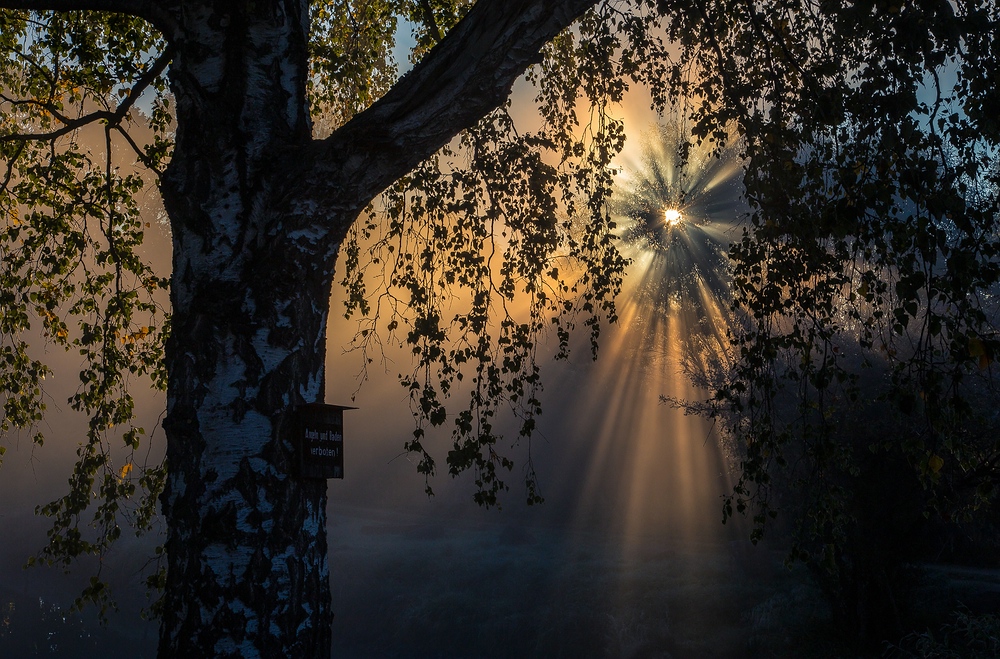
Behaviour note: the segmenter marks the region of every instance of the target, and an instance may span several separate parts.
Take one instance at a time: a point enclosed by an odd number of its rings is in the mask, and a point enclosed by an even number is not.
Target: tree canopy
[[[281,514],[315,522],[317,564],[325,566],[324,487],[289,479],[281,419],[298,404],[322,400],[328,294],[339,254],[351,312],[370,319],[357,338],[374,359],[379,340],[397,340],[412,348],[415,369],[403,378],[418,423],[407,446],[428,476],[438,467],[424,435],[429,426],[451,426],[448,472],[474,472],[477,502],[492,505],[506,488],[514,462],[494,427],[497,413],[508,406],[521,418],[521,437],[530,440],[539,408],[538,345],[552,332],[564,357],[577,326],[587,331],[595,355],[602,323],[615,320],[614,300],[624,269],[610,207],[615,159],[626,141],[617,109],[629,87],[645,86],[658,112],[685,101],[694,139],[723,151],[738,135],[749,211],[743,239],[731,249],[735,319],[728,364],[705,412],[726,417],[744,452],[730,510],[754,510],[761,525],[771,513],[766,485],[792,446],[802,448],[819,474],[850,463],[855,448],[832,431],[843,402],[865,396],[863,368],[885,369],[876,397],[893,404],[912,431],[885,441],[904,453],[943,510],[972,510],[996,499],[998,450],[988,413],[978,404],[999,347],[991,303],[997,281],[998,162],[996,4],[990,0],[848,3],[724,0],[378,1],[240,3],[22,0],[0,3],[0,202],[6,222],[0,240],[0,388],[4,393],[3,433],[36,426],[44,411],[45,359],[30,345],[40,340],[81,354],[81,386],[71,403],[91,420],[67,495],[42,509],[56,521],[45,556],[58,560],[103,550],[117,537],[124,500],[139,497],[137,527],[147,526],[161,491],[170,534],[167,603],[177,611],[165,624],[163,647],[182,648],[184,634],[234,649],[239,639],[185,631],[187,609],[216,596],[193,593],[201,578],[223,581],[219,546],[266,546],[263,560],[226,554],[230,596],[274,571],[286,541],[273,530]],[[110,441],[138,450],[147,431],[131,425],[136,377],[168,389],[168,466],[139,469],[132,457],[115,463]],[[154,272],[139,250],[147,228],[139,198],[152,185],[162,196],[174,245],[173,273]],[[505,98],[524,70],[533,89],[538,125],[519,127]],[[394,54],[398,32],[412,28],[414,68],[402,78]],[[294,631],[301,614],[284,610],[260,618]],[[327,577],[281,568],[302,589]],[[78,526],[95,501],[96,535]],[[798,394],[793,409],[782,408],[778,393],[791,388]],[[524,496],[540,500],[529,464]],[[210,520],[230,536],[199,536]],[[954,423],[982,411],[979,429]],[[468,399],[450,399],[460,380]]]

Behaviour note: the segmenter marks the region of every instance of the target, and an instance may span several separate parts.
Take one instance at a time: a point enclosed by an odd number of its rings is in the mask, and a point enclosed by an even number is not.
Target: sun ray
[[[591,522],[595,509],[613,509],[612,530],[622,536],[622,556],[633,554],[649,542],[703,540],[720,535],[718,505],[730,485],[727,462],[705,423],[659,403],[660,394],[691,399],[700,397],[684,374],[684,360],[708,362],[693,346],[719,346],[724,338],[728,305],[727,253],[742,211],[736,144],[682,146],[690,138],[679,124],[658,126],[647,135],[640,162],[622,170],[613,210],[620,229],[621,247],[632,263],[619,300],[620,323],[602,347],[602,357],[581,382],[578,429],[591,435],[584,497],[578,509]],[[607,484],[614,483],[617,491],[608,491]]]

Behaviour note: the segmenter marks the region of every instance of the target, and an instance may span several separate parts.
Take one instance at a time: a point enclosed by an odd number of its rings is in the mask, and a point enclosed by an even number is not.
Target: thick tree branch
[[[378,193],[442,147],[460,131],[471,126],[506,100],[514,83],[529,65],[540,60],[539,49],[599,0],[481,0],[410,73],[400,80],[383,98],[326,139],[314,143],[288,160],[294,165],[285,169],[285,190],[312,207],[352,212],[362,209]],[[329,207],[336,200],[336,208]]]
[[[65,12],[84,11],[99,11],[125,14],[144,19],[154,25],[166,35],[176,34],[177,3],[172,1],[158,2],[154,0],[0,0],[0,9]]]

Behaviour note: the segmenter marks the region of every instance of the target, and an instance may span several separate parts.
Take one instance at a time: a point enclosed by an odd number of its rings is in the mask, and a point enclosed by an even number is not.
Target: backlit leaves
[[[101,553],[120,535],[121,513],[140,516],[140,530],[149,527],[149,513],[162,481],[160,467],[126,472],[115,467],[112,456],[139,450],[144,429],[134,426],[133,385],[141,377],[163,388],[162,344],[167,324],[160,307],[167,282],[150,268],[141,252],[145,228],[138,201],[147,181],[128,162],[135,160],[156,172],[168,155],[169,106],[165,93],[163,44],[148,25],[125,16],[86,14],[45,15],[0,11],[0,209],[4,218],[0,238],[0,388],[4,395],[0,429],[7,438],[14,430],[36,428],[45,409],[44,378],[51,373],[43,358],[45,345],[60,347],[81,359],[80,385],[68,404],[88,417],[86,436],[79,439],[78,460],[66,495],[39,510],[54,519],[42,559],[64,563],[81,554]],[[78,523],[96,499],[91,532],[82,532]],[[89,592],[102,603],[106,593],[99,582]],[[44,439],[40,432],[32,431],[36,444]]]
[[[330,3],[313,3],[311,7],[312,30],[310,44],[311,63],[310,96],[314,112],[323,131],[333,130],[370,105],[385,93],[398,76],[392,56],[397,20],[393,2],[386,0],[338,0]]]
[[[795,473],[816,497],[807,530],[818,538],[842,528],[852,479],[868,453],[900,457],[932,489],[931,502],[944,517],[964,514],[992,502],[1000,476],[994,466],[999,455],[990,362],[998,347],[995,297],[999,277],[998,126],[979,111],[994,93],[979,81],[997,78],[997,53],[984,43],[981,31],[995,32],[998,18],[995,3],[933,2],[809,6],[774,2],[670,3],[697,17],[684,41],[679,20],[669,32],[686,46],[680,54],[708,74],[693,82],[677,81],[698,104],[699,132],[712,135],[724,120],[735,121],[746,140],[746,189],[754,212],[743,240],[732,249],[735,308],[746,321],[732,336],[732,369],[713,399],[741,448],[741,475],[727,511],[752,511],[759,526],[770,517],[768,486],[775,471],[794,458]],[[858,446],[860,409],[895,427],[869,446]]]
[[[535,85],[542,124],[538,130],[519,130],[507,108],[501,108],[387,192],[346,248],[348,312],[366,314],[356,341],[370,360],[379,357],[378,341],[387,335],[412,350],[416,369],[402,376],[418,425],[406,449],[419,456],[418,470],[430,476],[438,468],[428,428],[450,425],[453,438],[445,459],[450,475],[473,471],[479,504],[496,506],[515,464],[514,453],[501,440],[502,415],[512,412],[521,423],[513,442],[529,443],[524,471],[527,502],[542,500],[530,462],[530,443],[541,408],[541,348],[550,335],[556,338],[556,357],[566,357],[574,328],[585,332],[595,355],[602,323],[615,320],[614,301],[626,263],[617,249],[607,202],[614,182],[611,161],[624,145],[623,125],[612,117],[610,104],[620,97],[620,68],[613,56],[621,39],[614,28],[621,16],[605,7],[546,48],[542,64],[528,75]]]

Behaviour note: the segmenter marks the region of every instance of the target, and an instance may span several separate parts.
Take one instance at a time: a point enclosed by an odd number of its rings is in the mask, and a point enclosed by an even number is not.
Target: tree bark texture
[[[167,577],[159,653],[161,657],[313,657],[329,655],[331,611],[325,516],[326,482],[294,478],[290,473],[291,447],[279,432],[287,411],[297,403],[322,401],[325,329],[336,247],[350,221],[329,217],[326,234],[308,230],[309,219],[273,210],[274,152],[311,139],[305,95],[307,22],[307,2],[260,2],[229,14],[211,5],[185,7],[179,33],[173,41],[177,54],[171,72],[178,124],[175,153],[161,186],[173,233],[172,330],[168,346],[168,482],[161,501],[168,522]]]

